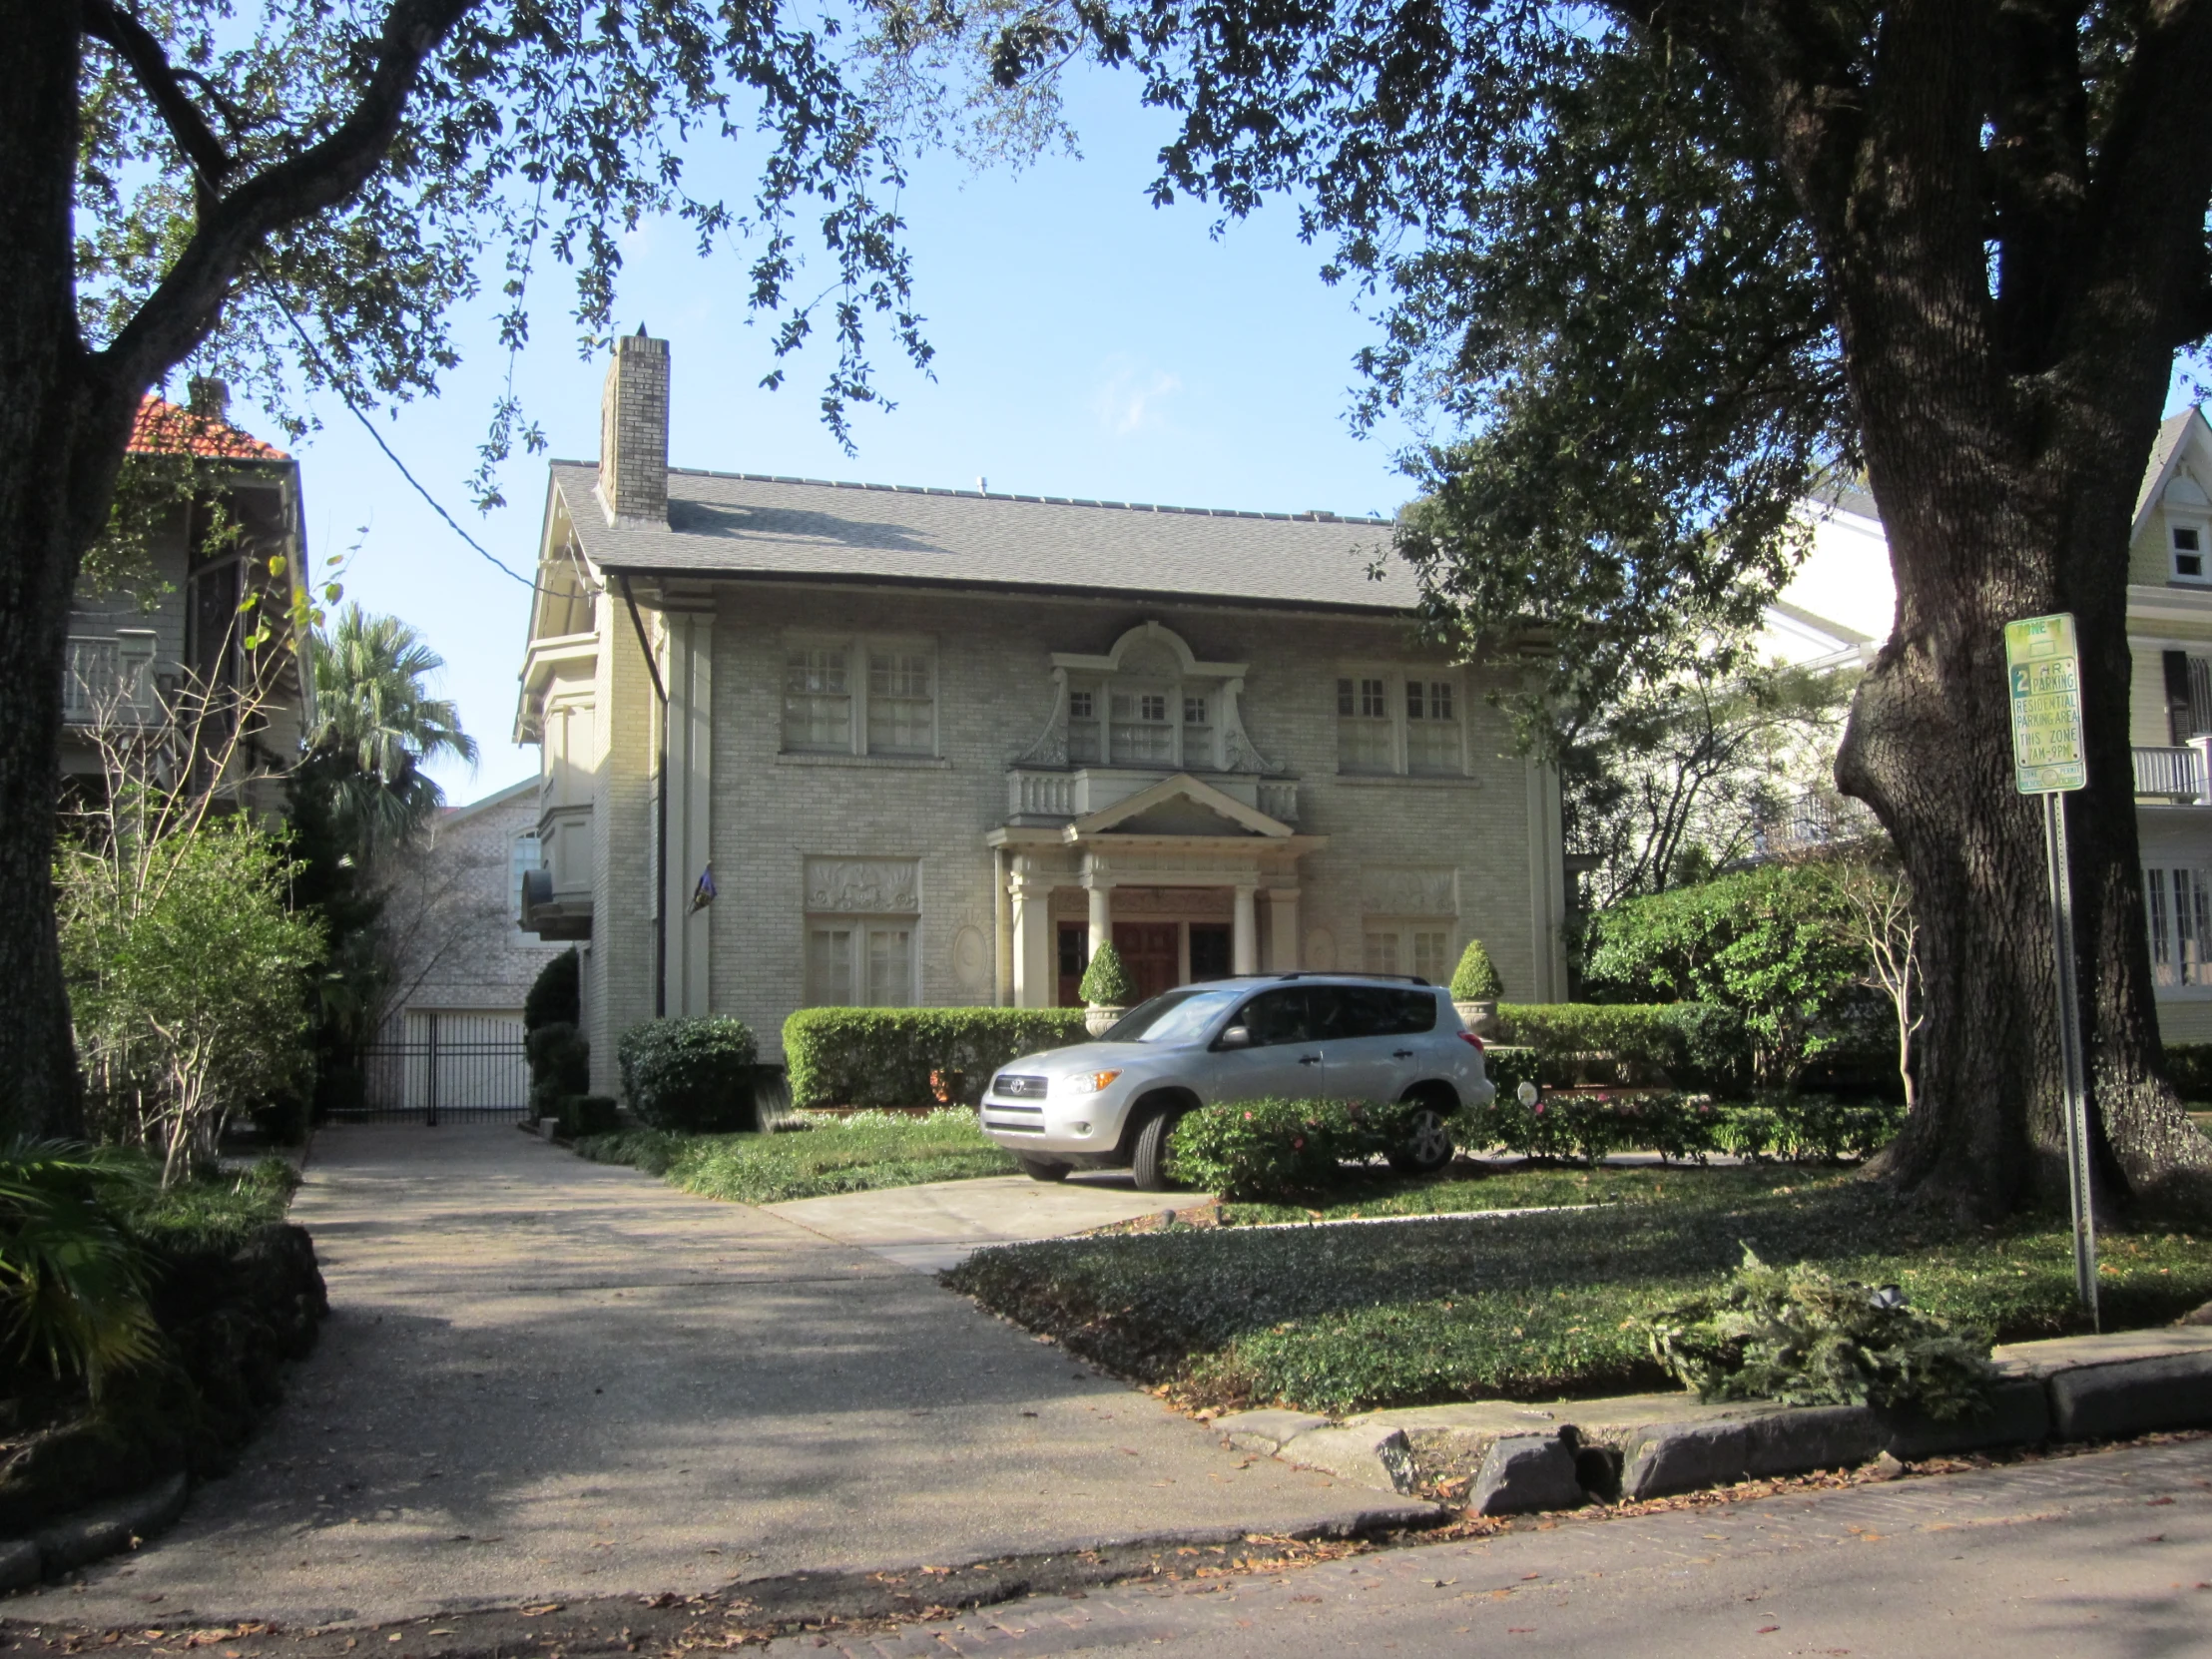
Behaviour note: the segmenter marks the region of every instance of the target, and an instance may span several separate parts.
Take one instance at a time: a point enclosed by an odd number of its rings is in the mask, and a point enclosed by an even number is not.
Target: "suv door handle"
[[[1408,1048],[1400,1048],[1392,1051],[1392,1058],[1406,1058],[1414,1056],[1415,1051]]]
[[[1298,1062],[1302,1065],[1312,1065],[1321,1063],[1323,1056],[1319,1053],[1300,1056]]]

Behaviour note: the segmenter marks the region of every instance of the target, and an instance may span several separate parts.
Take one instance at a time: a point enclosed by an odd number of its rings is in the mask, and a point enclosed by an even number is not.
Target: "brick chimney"
[[[647,336],[642,322],[636,335],[617,337],[603,387],[601,449],[597,495],[609,524],[628,529],[666,529],[670,362],[667,341]]]

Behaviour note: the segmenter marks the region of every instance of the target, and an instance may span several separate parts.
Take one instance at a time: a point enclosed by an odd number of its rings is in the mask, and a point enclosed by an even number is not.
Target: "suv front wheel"
[[[1391,1167],[1403,1173],[1429,1173],[1448,1165],[1455,1151],[1447,1114],[1432,1102],[1423,1101],[1409,1114],[1404,1141],[1386,1155]]]
[[[1170,1139],[1182,1113],[1170,1106],[1160,1106],[1152,1109],[1139,1126],[1133,1139],[1131,1168],[1134,1186],[1140,1191],[1153,1192],[1165,1191],[1171,1186],[1167,1169]]]

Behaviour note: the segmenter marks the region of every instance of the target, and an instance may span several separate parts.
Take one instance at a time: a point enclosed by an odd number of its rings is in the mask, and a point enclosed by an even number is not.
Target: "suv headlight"
[[[1078,1095],[1096,1094],[1111,1085],[1121,1074],[1119,1068],[1069,1076],[1061,1080],[1067,1093]]]

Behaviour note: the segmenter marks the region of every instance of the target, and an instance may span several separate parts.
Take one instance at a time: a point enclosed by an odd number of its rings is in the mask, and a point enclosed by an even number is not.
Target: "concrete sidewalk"
[[[620,1593],[696,1592],[739,1578],[807,1569],[932,1564],[1165,1534],[1271,1532],[1350,1524],[1391,1500],[1356,1485],[1222,1448],[1217,1437],[893,1263],[757,1209],[694,1198],[627,1169],[590,1164],[509,1128],[404,1126],[323,1131],[293,1215],[313,1232],[334,1308],[317,1354],[292,1376],[288,1400],[231,1475],[200,1490],[180,1527],[138,1553],[89,1570],[86,1584],[33,1591],[8,1604],[10,1617],[113,1625],[276,1617],[290,1624],[389,1619],[472,1606]]]
[[[767,1212],[913,1270],[932,1273],[955,1266],[985,1246],[1064,1236],[1156,1213],[1175,1204],[1177,1195],[1138,1192],[1126,1170],[1075,1176],[1061,1183],[1040,1183],[1024,1175],[955,1181],[797,1200],[765,1207]]]

